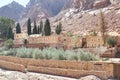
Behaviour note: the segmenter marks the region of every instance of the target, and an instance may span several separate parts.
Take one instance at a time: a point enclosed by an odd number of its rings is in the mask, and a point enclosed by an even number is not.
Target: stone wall
[[[94,62],[85,62],[71,61],[49,60],[39,60],[31,59],[17,58],[5,56],[0,56],[0,67],[3,68],[13,70],[16,70],[24,72],[25,67],[26,67],[28,71],[44,73],[57,75],[66,76],[70,77],[79,78],[83,76],[91,75],[95,75],[99,77],[103,80],[105,80],[109,78],[119,78],[120,80],[120,71],[119,66],[120,68],[120,63],[106,62],[102,62],[98,61]],[[17,67],[21,66],[21,68],[20,69]],[[14,66],[11,65],[13,64]],[[15,69],[14,68],[15,66]]]
[[[104,42],[101,36],[88,36],[86,37],[87,47],[90,48],[94,48],[98,47],[103,46]]]
[[[16,45],[20,44],[24,44],[24,38],[25,40],[28,36],[27,33],[22,33],[18,34],[14,34],[14,44]]]

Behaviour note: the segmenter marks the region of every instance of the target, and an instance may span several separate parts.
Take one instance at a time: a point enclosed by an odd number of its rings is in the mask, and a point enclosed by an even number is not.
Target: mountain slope
[[[108,32],[116,32],[120,33],[120,27],[119,29],[120,22],[119,24],[120,16],[120,0],[74,0],[70,8],[68,8],[65,10],[61,12],[55,17],[53,22],[52,23],[53,26],[55,26],[60,22],[62,23],[63,27],[63,33],[69,32],[70,31],[74,34],[85,35],[89,34],[94,29],[98,31],[99,31],[99,14],[101,10],[104,14],[105,19],[107,23],[107,25],[106,25],[108,28]],[[56,27],[53,27],[53,32],[55,28]]]
[[[13,2],[7,5],[0,8],[0,16],[11,18],[15,20],[16,22],[20,17],[20,16],[24,10],[25,8],[21,5],[14,1]]]
[[[26,26],[26,22],[29,17],[30,17],[33,23],[33,20],[35,20],[39,22],[40,20],[45,18],[52,17],[58,14],[70,0],[30,0],[30,1],[27,6],[26,9],[26,10],[23,15],[22,15],[20,19],[22,26]]]

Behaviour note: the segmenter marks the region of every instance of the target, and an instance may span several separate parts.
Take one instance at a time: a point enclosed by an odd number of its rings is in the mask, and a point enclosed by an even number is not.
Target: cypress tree
[[[38,33],[36,23],[36,21],[34,21],[34,23],[33,34],[37,34]]]
[[[27,24],[27,31],[28,35],[31,35],[31,21],[29,17]]]
[[[13,35],[12,28],[10,26],[7,31],[7,36],[6,34],[7,39],[13,39]]]
[[[44,27],[44,32],[45,36],[50,36],[51,34],[51,29],[49,19],[46,19],[46,21]]]
[[[58,34],[59,35],[60,34],[62,30],[61,29],[62,24],[60,22],[59,25],[58,24],[55,30],[57,35]]]
[[[39,33],[41,34],[43,30],[43,22],[41,20],[40,24],[40,28]]]
[[[106,42],[106,38],[107,38],[106,34],[106,30],[107,28],[105,18],[103,12],[101,10],[99,20],[100,31],[104,42],[103,46],[105,46]]]
[[[40,34],[40,26],[38,26],[38,31],[37,29],[38,33],[36,34]]]
[[[21,33],[21,31],[20,24],[18,22],[16,28],[16,33]]]

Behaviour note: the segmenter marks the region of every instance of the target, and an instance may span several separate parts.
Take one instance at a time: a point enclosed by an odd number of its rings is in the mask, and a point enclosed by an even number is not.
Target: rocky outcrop
[[[99,1],[95,1],[93,5],[93,8],[97,9],[98,8],[103,8],[111,4],[109,0],[97,0]]]
[[[113,4],[116,4],[120,2],[120,0],[111,0],[109,1]]]
[[[76,2],[72,3],[76,6],[72,6],[72,8],[70,8],[61,12],[55,19],[53,23],[53,26],[57,26],[56,25],[59,23],[57,22],[61,22],[64,27],[63,26],[63,31],[61,32],[65,33],[69,32],[69,31],[73,33],[73,34],[82,35],[87,35],[94,29],[98,31],[99,31],[99,17],[100,9],[104,14],[104,16],[107,24],[106,25],[108,29],[107,30],[110,35],[111,35],[111,32],[116,33],[118,33],[114,35],[118,35],[119,32],[120,34],[120,27],[119,29],[120,22],[119,24],[120,16],[120,4],[114,4],[110,2],[112,1],[108,0],[84,0],[82,1],[84,2],[80,2],[83,0],[74,0]],[[89,7],[92,3],[93,6]],[[53,27],[53,32],[55,28]],[[115,2],[117,1],[120,2],[117,0]],[[81,5],[82,3],[82,7]],[[89,2],[90,1],[92,2]]]
[[[102,8],[107,6],[111,3],[110,2],[109,0],[74,0],[73,3],[73,8],[82,10],[86,10],[94,8]]]
[[[30,2],[28,4],[24,13],[21,17],[19,21],[20,21],[22,27],[23,25],[23,27],[27,26],[26,23],[27,19],[30,18],[31,18],[32,22],[34,21],[32,20],[35,20],[39,23],[41,19],[43,19],[55,16],[56,15],[62,10],[67,3],[69,3],[70,0],[30,0]]]

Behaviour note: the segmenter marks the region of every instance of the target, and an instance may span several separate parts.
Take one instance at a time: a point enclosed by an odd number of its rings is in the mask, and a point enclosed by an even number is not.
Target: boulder
[[[111,4],[110,1],[111,0],[98,0],[94,2],[93,7],[94,8],[96,9],[105,7]]]

